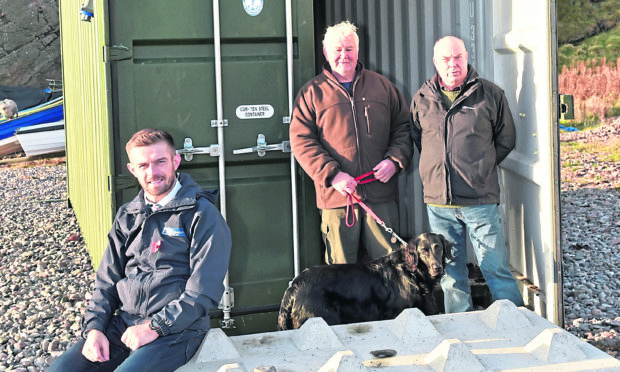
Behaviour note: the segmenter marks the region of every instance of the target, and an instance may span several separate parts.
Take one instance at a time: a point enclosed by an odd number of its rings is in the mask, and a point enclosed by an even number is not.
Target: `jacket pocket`
[[[141,272],[140,274],[124,278],[115,284],[121,305],[120,309],[130,314],[137,314],[135,315],[145,314],[148,297],[148,288],[150,287],[151,277],[151,273]]]

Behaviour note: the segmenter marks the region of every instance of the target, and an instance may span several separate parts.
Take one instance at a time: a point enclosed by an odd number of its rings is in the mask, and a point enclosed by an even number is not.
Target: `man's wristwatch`
[[[163,336],[163,332],[160,326],[152,319],[149,324],[149,328],[157,333],[158,336],[161,337]]]

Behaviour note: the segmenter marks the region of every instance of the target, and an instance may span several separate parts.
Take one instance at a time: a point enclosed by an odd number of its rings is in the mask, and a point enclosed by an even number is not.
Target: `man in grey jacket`
[[[209,310],[216,307],[224,289],[223,282],[229,263],[231,244],[230,230],[214,204],[217,192],[203,190],[186,174],[175,173],[181,160],[175,149],[172,137],[163,130],[145,129],[135,134],[128,142],[126,148],[129,158],[128,169],[137,179],[142,189],[137,197],[119,209],[108,237],[109,243],[97,271],[95,289],[82,320],[82,339],[51,365],[48,371],[171,371],[186,363],[193,355],[210,327]]]
[[[448,35],[435,43],[433,60],[437,73],[423,84],[413,97],[411,105],[412,139],[420,151],[420,175],[422,180],[430,227],[433,232],[441,234],[455,244],[454,258],[446,267],[446,273],[441,282],[446,313],[469,311],[473,308],[468,278],[466,241],[468,232],[482,272],[494,300],[509,299],[518,306],[523,306],[523,300],[515,280],[510,271],[499,212],[500,192],[497,170],[497,166],[515,146],[515,129],[511,113],[503,91],[493,83],[479,77],[477,73],[468,63],[468,55],[462,40]]]

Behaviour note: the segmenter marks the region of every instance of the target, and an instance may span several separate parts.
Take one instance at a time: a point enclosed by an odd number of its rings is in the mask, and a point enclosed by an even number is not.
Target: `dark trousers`
[[[105,372],[109,371],[124,372],[138,372],[142,371],[153,372],[173,371],[187,362],[196,352],[206,334],[204,331],[186,331],[176,334],[172,334],[158,338],[134,351],[125,346],[121,341],[121,337],[127,327],[117,316],[113,317],[105,334],[109,342],[109,360],[105,362],[92,362],[86,359],[81,353],[85,340],[81,339],[52,363],[47,372],[70,372],[74,371],[95,372]]]

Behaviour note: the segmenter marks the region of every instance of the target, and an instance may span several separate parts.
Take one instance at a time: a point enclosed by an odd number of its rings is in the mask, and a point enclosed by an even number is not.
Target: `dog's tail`
[[[281,302],[278,318],[278,331],[285,330],[293,329],[294,327],[291,315],[294,301],[294,292],[296,291],[296,287],[290,285],[285,292]]]

